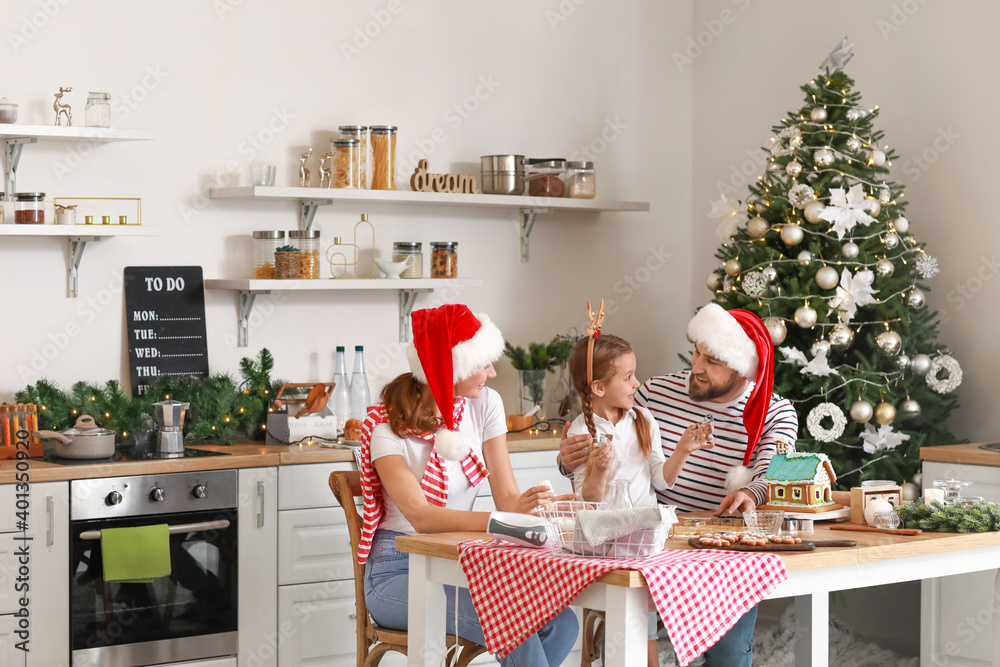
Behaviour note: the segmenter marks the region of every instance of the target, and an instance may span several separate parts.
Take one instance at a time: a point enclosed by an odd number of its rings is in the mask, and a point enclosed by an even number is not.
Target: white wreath
[[[944,394],[952,392],[961,384],[963,377],[962,369],[957,361],[949,355],[943,355],[934,359],[926,376],[926,380],[929,387],[936,392],[940,394]],[[938,376],[943,369],[948,374],[943,378]]]
[[[839,406],[828,402],[817,405],[812,409],[807,417],[807,428],[814,439],[823,442],[832,442],[838,439],[843,434],[847,424],[847,420],[844,413]],[[828,416],[833,423],[829,429],[822,427],[821,422]]]

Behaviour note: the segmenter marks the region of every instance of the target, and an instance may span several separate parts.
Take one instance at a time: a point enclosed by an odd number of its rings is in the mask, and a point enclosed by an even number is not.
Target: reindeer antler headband
[[[604,316],[603,308],[605,303],[602,297],[596,317],[588,299],[587,304],[587,308],[589,320],[589,324],[586,333],[588,338],[587,357],[587,381],[589,386],[593,381],[593,354],[594,340],[600,333],[600,328],[603,322]]]

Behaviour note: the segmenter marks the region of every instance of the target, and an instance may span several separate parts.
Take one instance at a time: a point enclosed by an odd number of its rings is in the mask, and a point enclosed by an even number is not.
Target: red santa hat
[[[444,422],[443,427],[435,436],[435,448],[444,459],[461,460],[468,452],[470,445],[457,430],[458,424],[454,424],[454,384],[470,377],[489,364],[499,359],[504,349],[504,340],[500,331],[484,313],[474,315],[467,306],[459,304],[447,304],[438,308],[417,310],[412,313],[412,343],[406,350],[411,373],[418,381],[429,386]]]
[[[744,409],[743,421],[748,437],[748,443],[743,462],[745,466],[749,465],[755,448],[759,440],[770,404],[773,387],[773,345],[771,337],[761,319],[752,312],[741,309],[726,310],[714,303],[709,303],[698,311],[688,324],[688,336],[694,343],[702,343],[709,353],[745,378],[756,382]]]

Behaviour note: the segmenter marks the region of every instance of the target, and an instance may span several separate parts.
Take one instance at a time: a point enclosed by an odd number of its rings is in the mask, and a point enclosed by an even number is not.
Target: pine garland
[[[921,499],[899,507],[898,512],[906,528],[918,528],[926,531],[954,533],[989,532],[1000,530],[1000,504],[989,502],[978,502],[970,506],[945,505],[936,500],[927,505]]]

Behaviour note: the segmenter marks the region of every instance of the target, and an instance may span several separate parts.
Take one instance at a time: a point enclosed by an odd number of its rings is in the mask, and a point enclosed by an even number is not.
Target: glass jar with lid
[[[360,188],[360,179],[360,164],[359,155],[360,143],[358,139],[349,138],[331,140],[332,158],[330,188]]]
[[[299,277],[303,279],[320,279],[320,268],[319,253],[321,241],[321,234],[319,230],[293,230],[288,233],[290,244],[296,247],[299,251],[299,260],[300,266]]]
[[[15,224],[44,224],[44,213],[45,193],[41,192],[24,192],[14,194],[15,207],[14,220]]]
[[[396,190],[395,175],[396,163],[395,158],[397,131],[397,126],[381,125],[373,125],[370,129],[371,134],[370,139],[372,158],[372,171],[370,179],[370,189],[387,190]]]
[[[529,160],[525,179],[528,183],[528,192],[529,196],[552,197],[564,198],[566,189],[564,181],[566,164],[564,160],[558,159],[552,159],[536,160]]]
[[[596,195],[596,177],[594,169],[594,163],[590,161],[568,161],[566,165],[566,184],[567,196],[571,198],[580,198],[593,199]]]
[[[457,278],[457,242],[431,242],[431,265],[430,274],[431,278]]]
[[[342,138],[349,139],[354,139],[358,141],[359,145],[357,153],[358,163],[357,171],[358,173],[358,187],[363,189],[368,187],[368,165],[369,159],[368,130],[367,126],[357,125],[343,125],[338,128]]]
[[[103,92],[89,92],[87,102],[85,108],[85,125],[88,127],[110,127],[111,123],[111,115],[110,94]]]
[[[275,251],[284,244],[285,232],[280,230],[253,231],[253,266],[255,279],[275,279]]]
[[[423,278],[423,267],[422,242],[393,242],[393,262],[408,262],[408,266],[403,271],[400,275],[401,278]]]

